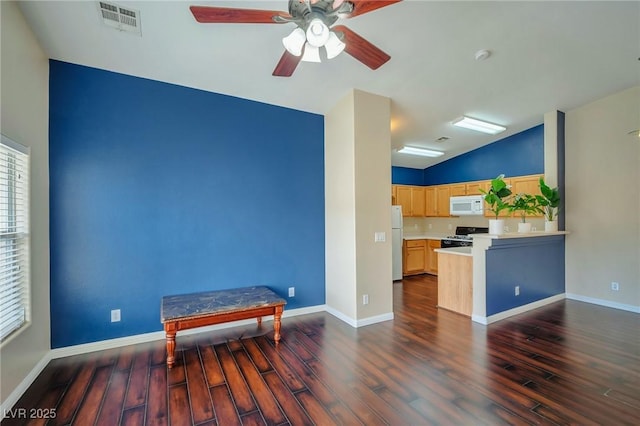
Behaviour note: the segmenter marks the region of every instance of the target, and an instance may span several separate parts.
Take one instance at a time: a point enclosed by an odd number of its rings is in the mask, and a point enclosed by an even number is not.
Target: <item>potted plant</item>
[[[526,216],[538,213],[542,213],[542,209],[538,202],[538,199],[532,195],[524,193],[519,193],[514,196],[511,203],[509,205],[509,210],[521,216],[521,221],[518,225],[518,232],[522,232],[526,233],[531,231],[531,223],[526,222]]]
[[[509,208],[509,204],[504,200],[511,195],[510,185],[509,187],[504,180],[504,174],[500,174],[500,175],[491,180],[491,185],[487,191],[480,189],[480,191],[484,196],[484,200],[489,206],[489,210],[495,215],[495,219],[491,219],[489,222],[489,234],[504,234],[504,219],[499,219],[500,212]]]
[[[560,201],[559,191],[557,187],[553,188],[549,187],[544,181],[544,177],[540,177],[539,182],[539,186],[541,194],[536,196],[538,203],[541,207],[544,213],[545,221],[545,232],[552,232],[557,231],[557,218]]]

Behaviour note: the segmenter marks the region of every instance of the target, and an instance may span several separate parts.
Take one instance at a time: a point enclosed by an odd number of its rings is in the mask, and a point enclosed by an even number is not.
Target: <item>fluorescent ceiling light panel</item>
[[[438,157],[444,155],[444,152],[410,146],[406,146],[396,152],[411,155],[423,156],[430,157]]]
[[[485,133],[492,134],[497,134],[502,132],[506,130],[506,127],[483,121],[468,117],[464,116],[452,122],[453,125]]]

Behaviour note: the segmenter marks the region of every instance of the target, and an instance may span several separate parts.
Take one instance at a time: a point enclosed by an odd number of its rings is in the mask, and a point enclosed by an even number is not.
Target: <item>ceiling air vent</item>
[[[105,2],[98,2],[98,6],[104,23],[113,28],[123,31],[141,35],[140,18],[140,12],[134,9],[123,7],[113,3]]]

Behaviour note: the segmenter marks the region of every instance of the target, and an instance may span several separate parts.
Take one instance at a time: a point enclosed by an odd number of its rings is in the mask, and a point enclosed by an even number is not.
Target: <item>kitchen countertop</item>
[[[446,238],[446,237],[451,234],[429,233],[425,233],[421,234],[411,234],[405,235],[404,234],[403,239],[408,240],[422,240],[420,239],[429,240],[441,240]]]
[[[438,253],[456,255],[472,257],[472,248],[470,247],[453,247],[449,248],[443,248],[433,250]]]
[[[557,231],[553,232],[537,231],[532,231],[534,232],[524,233],[512,232],[499,235],[493,234],[473,234],[474,239],[509,239],[520,238],[541,237],[561,235],[566,235],[570,233],[567,231]]]

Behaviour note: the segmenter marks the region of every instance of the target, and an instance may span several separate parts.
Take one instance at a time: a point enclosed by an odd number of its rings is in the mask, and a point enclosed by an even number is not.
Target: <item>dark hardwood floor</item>
[[[2,424],[151,425],[317,424],[412,425],[579,424],[640,425],[640,315],[574,301],[564,301],[485,327],[471,322],[468,318],[436,308],[436,279],[427,275],[409,278],[394,285],[395,320],[355,329],[324,312],[282,320],[282,342],[276,347],[272,340],[271,321],[261,326],[236,327],[196,336],[177,337],[177,365],[171,370],[165,368],[165,341],[161,341],[53,360],[13,408]]]

